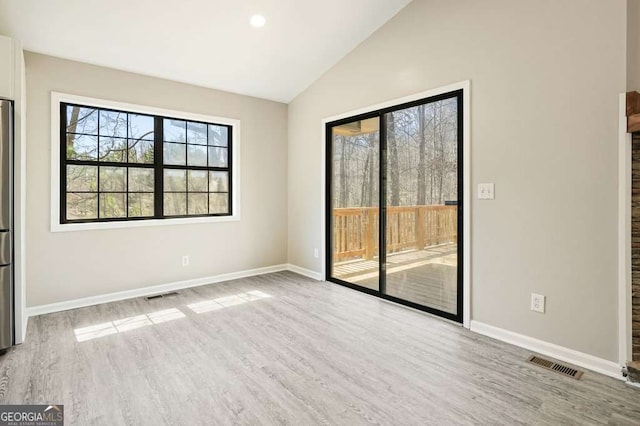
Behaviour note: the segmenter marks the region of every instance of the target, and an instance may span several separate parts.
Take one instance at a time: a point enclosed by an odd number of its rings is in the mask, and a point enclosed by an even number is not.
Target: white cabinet
[[[11,99],[15,99],[15,59],[14,40],[0,35],[0,98]]]

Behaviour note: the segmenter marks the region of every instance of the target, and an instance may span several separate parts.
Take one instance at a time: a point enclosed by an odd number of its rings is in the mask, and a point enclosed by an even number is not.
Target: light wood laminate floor
[[[407,425],[504,424],[640,424],[640,392],[615,379],[589,372],[579,382],[526,363],[528,351],[472,333],[454,324],[333,284],[319,283],[289,272],[283,272],[183,290],[176,296],[151,300],[141,298],[36,317],[29,320],[27,342],[0,358],[0,404],[35,403],[63,403],[68,425],[219,425],[232,424],[351,425],[370,424]]]

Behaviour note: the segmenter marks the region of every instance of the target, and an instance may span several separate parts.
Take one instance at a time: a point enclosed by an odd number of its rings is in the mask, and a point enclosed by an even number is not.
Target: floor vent
[[[167,292],[169,293],[165,293],[146,297],[147,300],[151,300],[160,298],[174,296],[178,294],[177,292]]]
[[[579,380],[583,376],[583,371],[577,370],[568,366],[561,364],[536,356],[531,356],[528,361],[539,366],[556,372],[569,377]]]

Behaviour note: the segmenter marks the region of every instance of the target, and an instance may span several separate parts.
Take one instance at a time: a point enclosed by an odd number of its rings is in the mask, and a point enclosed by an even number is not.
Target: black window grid
[[[172,117],[116,110],[107,108],[60,102],[60,223],[82,223],[135,221],[139,220],[231,216],[234,208],[232,201],[233,181],[232,176],[233,134],[231,125],[193,120],[176,119],[185,122],[185,142],[166,142],[185,145],[185,165],[164,165],[164,142],[163,121]],[[80,165],[97,167],[97,191],[67,191],[67,165]],[[77,132],[67,132],[67,106],[93,109],[97,111],[96,134]],[[67,194],[96,194],[96,218],[78,219],[67,219]],[[67,159],[67,138],[68,134],[95,137],[97,141],[95,160]],[[101,136],[100,122],[103,110],[126,115],[126,137]],[[125,169],[125,191],[100,191],[100,167],[117,167]],[[129,169],[145,168],[154,170],[154,191],[129,191]],[[154,118],[154,139],[130,138],[129,115],[141,115]],[[100,194],[125,194],[124,217],[101,217]],[[105,161],[100,159],[100,143],[102,138],[125,140],[125,161]],[[153,194],[154,215],[150,216],[130,216],[129,207],[129,194]],[[129,162],[130,140],[153,142],[154,156],[153,163]],[[185,191],[164,191],[164,170],[185,170]],[[164,215],[164,194],[185,193],[184,215]],[[205,146],[207,149],[207,166],[188,166],[188,145]],[[207,214],[189,214],[189,194],[207,194]],[[189,171],[207,171],[206,182],[208,191],[189,191]],[[206,143],[189,143],[188,138],[188,123],[204,124],[207,135]],[[225,127],[227,132],[227,146],[209,144],[209,125]],[[209,166],[209,148],[226,148],[227,167]],[[213,171],[227,172],[227,191],[211,191],[211,183],[210,174]],[[211,213],[210,194],[227,194],[227,213]]]

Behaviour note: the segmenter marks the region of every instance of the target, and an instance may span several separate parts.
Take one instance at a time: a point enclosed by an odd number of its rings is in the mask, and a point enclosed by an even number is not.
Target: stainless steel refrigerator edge
[[[13,259],[13,139],[13,102],[0,99],[0,353],[14,345],[15,341]]]

